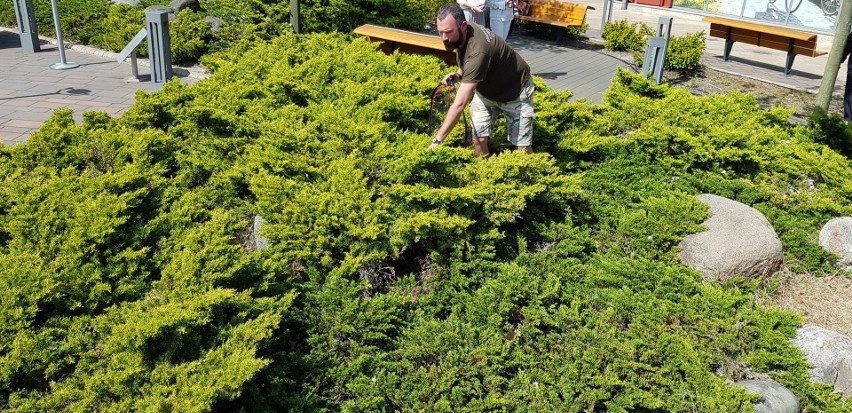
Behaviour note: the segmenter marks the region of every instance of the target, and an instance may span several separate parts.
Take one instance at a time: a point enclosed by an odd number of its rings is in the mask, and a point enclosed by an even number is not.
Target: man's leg
[[[486,156],[489,154],[488,141],[491,134],[492,120],[492,110],[487,102],[481,98],[477,92],[471,100],[470,108],[473,149],[474,155]]]
[[[489,155],[488,142],[489,137],[487,136],[479,137],[475,136],[472,138],[473,144],[473,151],[474,155],[486,156]]]
[[[508,135],[508,140],[520,151],[527,153],[533,153],[532,144],[533,123],[534,111],[532,103],[532,96],[534,89],[532,82],[530,81],[524,87],[518,99],[501,105],[507,123]]]

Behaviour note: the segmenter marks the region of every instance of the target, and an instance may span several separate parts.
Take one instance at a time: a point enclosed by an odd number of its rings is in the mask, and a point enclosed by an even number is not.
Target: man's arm
[[[433,148],[446,138],[455,126],[464,111],[467,104],[472,98],[478,83],[474,82],[466,82],[459,85],[455,98],[452,104],[448,109],[447,114],[432,143],[429,148]]]

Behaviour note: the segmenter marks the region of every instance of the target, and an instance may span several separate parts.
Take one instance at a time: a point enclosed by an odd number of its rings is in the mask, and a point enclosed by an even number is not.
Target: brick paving
[[[150,82],[149,72],[145,59],[139,59],[139,79],[133,77],[129,59],[121,63],[116,61],[116,54],[82,46],[65,46],[66,62],[78,63],[80,67],[61,70],[51,69],[51,65],[60,62],[59,47],[48,39],[42,38],[39,53],[27,53],[22,50],[18,31],[0,27],[0,137],[5,145],[11,145],[25,141],[31,132],[39,127],[45,120],[49,119],[55,109],[66,108],[73,110],[76,123],[82,121],[82,112],[90,110],[102,111],[114,116],[122,113],[134,103],[136,90],[154,91],[161,86]],[[187,70],[175,70],[176,74],[182,81],[193,82],[203,75],[191,73]]]

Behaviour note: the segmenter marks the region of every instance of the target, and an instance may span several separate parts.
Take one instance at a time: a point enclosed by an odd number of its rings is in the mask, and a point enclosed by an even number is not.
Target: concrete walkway
[[[58,47],[49,39],[43,38],[40,53],[24,53],[16,30],[0,27],[0,138],[6,146],[22,142],[49,117],[54,109],[65,107],[74,110],[76,122],[81,122],[83,110],[103,110],[112,115],[119,115],[132,104],[137,90],[154,91],[160,86],[149,82],[147,59],[139,59],[140,79],[133,78],[130,62],[116,63],[116,54],[82,46],[66,46],[66,61],[80,63],[77,69],[53,70],[49,66],[60,61]],[[636,71],[632,61],[621,60],[603,51],[600,33],[603,11],[603,0],[571,0],[596,7],[587,11],[588,40],[581,43],[558,45],[551,41],[512,34],[508,40],[530,64],[534,74],[540,76],[553,88],[571,90],[576,98],[585,98],[599,103],[618,66]],[[784,52],[737,43],[732,50],[732,57],[727,63],[721,59],[724,40],[706,36],[707,48],[701,62],[708,68],[790,88],[816,92],[819,88],[828,55],[813,58],[797,56],[790,75],[784,75],[783,68],[786,57]],[[625,19],[631,22],[644,22],[655,29],[660,16],[672,16],[672,35],[680,36],[701,31],[709,34],[709,24],[702,21],[702,14],[679,9],[666,9],[630,4],[626,10],[617,2],[613,8],[612,21]],[[197,70],[176,67],[173,72],[183,82],[192,83],[205,76]],[[829,50],[834,36],[820,32],[818,39],[820,50]],[[835,93],[842,93],[845,85],[845,63],[835,84]]]

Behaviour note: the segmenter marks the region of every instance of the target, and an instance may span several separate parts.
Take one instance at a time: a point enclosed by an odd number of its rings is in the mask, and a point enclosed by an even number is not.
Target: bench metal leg
[[[732,28],[728,27],[726,31],[726,36],[724,49],[723,54],[723,59],[724,61],[728,61],[730,54],[732,46],[734,42],[732,39]]]
[[[793,62],[796,55],[794,52],[794,40],[790,38],[788,46],[788,52],[784,72],[785,76],[790,74]]]

